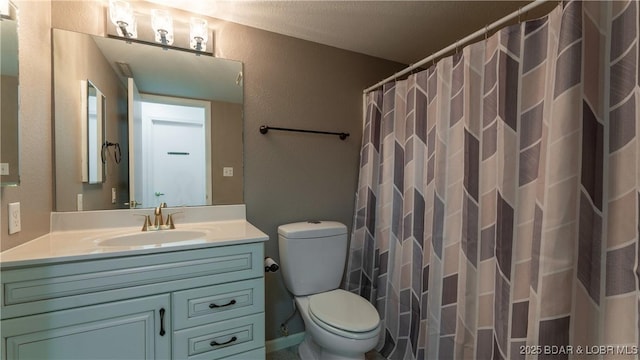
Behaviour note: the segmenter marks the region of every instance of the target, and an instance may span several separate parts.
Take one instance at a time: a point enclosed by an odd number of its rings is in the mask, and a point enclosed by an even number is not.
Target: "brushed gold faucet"
[[[159,206],[154,209],[154,222],[152,226],[151,220],[149,215],[139,215],[144,217],[144,223],[141,231],[151,231],[160,230],[175,229],[175,226],[173,218],[174,213],[167,215],[166,222],[164,221],[162,211],[163,208],[167,208],[167,204],[163,202]]]

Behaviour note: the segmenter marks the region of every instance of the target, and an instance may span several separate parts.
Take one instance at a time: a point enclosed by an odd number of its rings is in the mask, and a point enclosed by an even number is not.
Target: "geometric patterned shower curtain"
[[[390,359],[638,359],[640,315],[638,223],[640,212],[640,89],[638,71],[639,2],[633,0],[616,2],[574,1],[562,4],[544,18],[507,27],[420,72],[368,94],[356,210],[344,287],[370,300],[377,308],[384,325],[378,350]]]

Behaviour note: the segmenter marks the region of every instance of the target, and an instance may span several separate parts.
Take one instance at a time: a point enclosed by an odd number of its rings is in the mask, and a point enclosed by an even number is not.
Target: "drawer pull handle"
[[[216,342],[215,340],[213,341],[211,341],[210,346],[215,346],[226,345],[231,343],[237,340],[237,338],[238,337],[234,336],[232,338],[225,342],[221,343]]]
[[[160,318],[160,326],[161,326],[159,334],[160,336],[164,336],[165,335],[164,322],[165,310],[166,309],[162,308],[159,310]]]
[[[226,304],[222,305],[218,305],[214,303],[211,303],[209,306],[210,309],[218,308],[220,307],[224,307],[236,304],[236,300],[234,299],[232,300]]]

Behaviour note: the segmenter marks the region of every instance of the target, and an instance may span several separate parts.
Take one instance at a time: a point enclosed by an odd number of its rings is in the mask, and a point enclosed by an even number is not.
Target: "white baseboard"
[[[301,332],[299,333],[291,334],[291,335],[274,339],[272,340],[266,341],[266,353],[268,353],[280,350],[294,346],[300,344],[304,340],[305,332]]]

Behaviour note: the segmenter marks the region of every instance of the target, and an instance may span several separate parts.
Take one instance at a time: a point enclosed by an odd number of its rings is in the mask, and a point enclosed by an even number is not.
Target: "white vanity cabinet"
[[[6,360],[39,359],[241,359],[248,360],[265,358],[264,337],[264,293],[263,244],[259,242],[181,250],[166,251],[136,255],[116,256],[87,260],[81,259],[15,266],[3,264],[0,278],[2,358]]]

